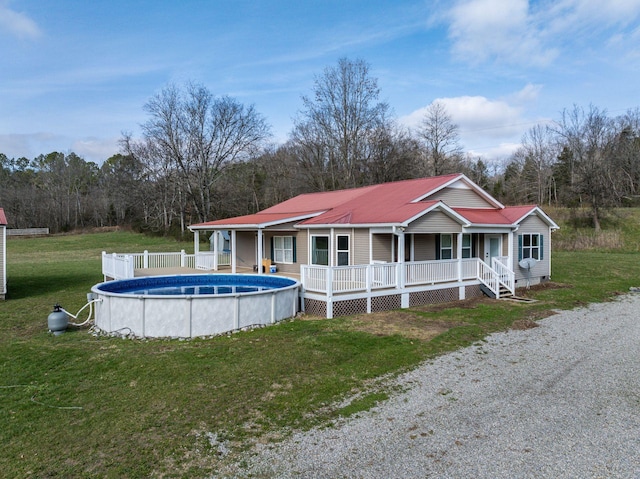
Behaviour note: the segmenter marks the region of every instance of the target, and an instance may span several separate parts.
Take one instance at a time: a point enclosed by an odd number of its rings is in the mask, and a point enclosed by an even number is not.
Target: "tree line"
[[[54,152],[34,158],[9,158],[0,152],[0,203],[15,228],[40,226],[59,232],[89,227],[122,226],[164,234],[183,234],[189,224],[255,212],[301,193],[358,187],[384,182],[458,172],[463,172],[505,204],[537,204],[589,208],[593,226],[598,230],[604,212],[611,207],[635,204],[640,194],[640,111],[636,109],[614,118],[592,104],[587,109],[577,106],[563,111],[559,119],[547,125],[536,125],[523,136],[521,147],[501,164],[490,168],[483,160],[463,153],[457,126],[442,103],[434,102],[428,107],[419,126],[412,131],[399,125],[387,103],[380,100],[379,86],[365,61],[343,59],[317,76],[310,94],[301,97],[302,105],[286,143],[273,145],[268,121],[254,108],[227,96],[216,97],[204,86],[192,83],[181,86],[169,85],[143,105],[149,119],[142,125],[139,139],[126,132],[121,139],[121,152],[107,159],[102,165],[86,161],[74,153]]]

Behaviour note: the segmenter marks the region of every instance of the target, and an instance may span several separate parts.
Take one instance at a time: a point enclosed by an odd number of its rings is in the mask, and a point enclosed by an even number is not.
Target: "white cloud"
[[[17,12],[9,8],[7,3],[5,2],[0,3],[0,31],[6,31],[20,38],[36,39],[40,37],[42,33],[39,27],[33,20],[23,13]]]
[[[520,109],[511,105],[506,100],[490,100],[483,96],[463,96],[451,98],[439,98],[433,101],[444,105],[453,122],[458,125],[461,135],[503,137],[513,134],[513,125],[522,122]],[[401,123],[411,128],[417,128],[424,117],[429,106],[425,106],[400,119]]]
[[[547,8],[541,9],[540,16],[545,18],[553,28],[554,31],[567,30],[574,31],[581,28],[594,28],[599,29],[615,24],[627,25],[633,22],[640,14],[640,0],[608,0],[604,6],[602,0],[563,0],[547,2]]]
[[[40,154],[56,151],[56,149],[53,145],[59,144],[62,139],[62,137],[46,132],[38,132],[27,134],[0,134],[0,153],[4,153],[8,158],[16,158],[25,157],[29,159],[33,159]]]
[[[616,40],[621,35],[631,35],[627,30],[635,28],[640,14],[640,0],[608,0],[604,6],[601,0],[544,0],[535,2],[531,0],[458,0],[449,10],[445,18],[449,25],[449,37],[452,42],[452,51],[458,58],[471,63],[479,63],[492,60],[517,65],[547,66],[560,55],[561,51],[577,53],[575,49],[578,45],[593,43],[595,35],[604,35],[603,43],[607,43],[607,37]]]
[[[75,141],[72,146],[71,150],[81,157],[88,161],[92,161],[101,165],[107,159],[120,151],[119,142],[120,138],[97,138],[93,137]]]
[[[512,154],[520,145],[521,138],[526,131],[538,123],[545,123],[546,120],[531,119],[526,116],[526,107],[536,100],[542,87],[538,85],[528,84],[520,90],[500,99],[492,99],[482,96],[465,96],[435,99],[434,102],[438,102],[444,106],[453,123],[458,125],[460,142],[464,150],[473,156],[479,156],[491,161],[500,158],[505,158]],[[418,128],[429,106],[424,106],[399,119],[400,123],[412,129]]]
[[[517,149],[521,147],[521,143],[507,142],[496,145],[489,145],[491,146],[468,149],[467,152],[472,158],[477,158],[479,157],[489,163],[494,164],[499,166],[500,162],[510,157]]]
[[[449,36],[453,42],[453,52],[461,59],[474,63],[496,59],[510,63],[546,66],[559,54],[556,49],[544,46],[529,10],[528,0],[462,0],[452,7],[449,13]]]
[[[73,152],[86,160],[101,164],[107,159],[119,151],[118,138],[98,138],[92,137],[74,141],[65,136],[47,132],[39,132],[35,133],[13,134],[0,134],[0,153],[4,153],[8,158],[16,158],[25,157],[31,160],[42,154],[46,154],[56,151],[67,154]]]
[[[533,102],[537,100],[542,89],[542,85],[529,83],[521,90],[512,94],[507,97],[509,101],[515,103],[516,105],[520,105]]]

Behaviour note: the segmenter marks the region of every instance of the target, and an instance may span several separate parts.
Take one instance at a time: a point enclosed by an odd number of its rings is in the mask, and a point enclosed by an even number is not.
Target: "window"
[[[293,263],[294,261],[293,236],[273,236],[273,258],[276,263]]]
[[[530,258],[541,260],[543,259],[543,235],[537,234],[523,234],[518,237],[519,249],[519,261],[523,259]]]
[[[462,258],[472,258],[472,247],[471,234],[463,234],[462,237]]]
[[[445,260],[453,258],[453,249],[452,234],[440,234],[440,259]]]
[[[312,236],[311,257],[311,264],[322,265],[329,266],[329,254],[328,256],[329,249],[329,236]]]
[[[337,265],[340,266],[349,265],[349,235],[337,235]]]

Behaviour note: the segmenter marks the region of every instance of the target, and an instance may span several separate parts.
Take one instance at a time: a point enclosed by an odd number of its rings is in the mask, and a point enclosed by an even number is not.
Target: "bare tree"
[[[633,198],[637,199],[640,194],[640,109],[628,110],[625,114],[614,119],[616,135],[614,150],[612,154],[612,160],[619,175],[622,175],[624,182],[629,193],[629,201]]]
[[[618,205],[625,194],[625,188],[620,176],[616,173],[610,160],[615,138],[615,132],[612,121],[606,116],[606,111],[600,110],[592,105],[586,113],[582,108],[575,106],[571,111],[563,110],[562,119],[555,125],[554,132],[559,135],[562,144],[570,154],[573,162],[572,183],[574,191],[588,203],[591,209],[593,225],[596,230],[600,230],[600,222],[606,208]]]
[[[418,137],[423,141],[425,148],[425,173],[428,175],[440,175],[453,172],[459,166],[458,161],[462,155],[462,150],[459,144],[459,138],[458,125],[453,122],[451,116],[447,113],[445,105],[441,102],[435,101],[428,106],[425,114],[418,130]]]
[[[388,106],[385,102],[377,102],[380,92],[376,79],[370,76],[368,64],[361,60],[351,61],[343,57],[336,67],[326,68],[323,75],[315,79],[313,97],[302,96],[304,108],[296,122],[292,135],[292,142],[300,151],[301,165],[308,173],[317,189],[333,189],[358,186],[367,182],[363,174],[371,157],[372,136],[386,125]]]
[[[196,220],[206,221],[213,210],[212,202],[215,182],[225,167],[230,164],[249,159],[257,153],[263,142],[269,135],[269,128],[263,117],[255,111],[253,106],[246,107],[228,96],[216,98],[203,86],[189,83],[183,91],[172,84],[150,99],[145,108],[151,118],[141,126],[148,146],[147,151],[160,159],[160,164],[168,164],[177,172],[188,198]]]
[[[538,204],[550,203],[555,194],[552,169],[558,155],[557,143],[551,131],[542,125],[536,125],[526,132],[522,139],[522,146],[512,155],[512,161],[518,164],[523,179],[520,201],[531,202]]]

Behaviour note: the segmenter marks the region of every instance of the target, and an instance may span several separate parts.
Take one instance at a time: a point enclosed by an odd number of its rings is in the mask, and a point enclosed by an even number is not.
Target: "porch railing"
[[[134,277],[135,262],[132,255],[118,254],[115,253],[111,254],[107,254],[106,252],[102,252],[102,273],[105,278],[118,279],[126,279]]]
[[[363,265],[332,267],[316,265],[301,265],[301,281],[305,290],[330,295],[349,292],[359,292],[385,288],[400,288],[404,286],[411,286],[461,281],[478,279],[499,296],[499,287],[501,282],[509,283],[509,270],[503,263],[499,262],[501,270],[497,272],[478,258],[469,259],[429,261],[405,263],[378,263]]]
[[[114,279],[123,279],[134,278],[136,270],[148,269],[183,268],[188,268],[195,269],[198,265],[202,266],[198,269],[213,269],[214,265],[214,252],[209,252],[199,253],[198,255],[192,254],[188,254],[183,250],[179,252],[169,252],[151,253],[146,250],[142,253],[119,254],[115,253],[109,254],[102,252],[102,271],[104,276]],[[231,264],[231,256],[229,252],[218,252],[218,266],[227,266]]]
[[[492,260],[492,269],[496,272],[499,283],[506,287],[513,295],[515,292],[515,275],[513,271],[506,265],[508,257],[494,257]]]
[[[208,270],[216,269],[220,266],[229,266],[231,263],[231,256],[230,252],[217,252],[217,265],[215,260],[216,256],[216,252],[199,252],[195,259],[195,269]]]

